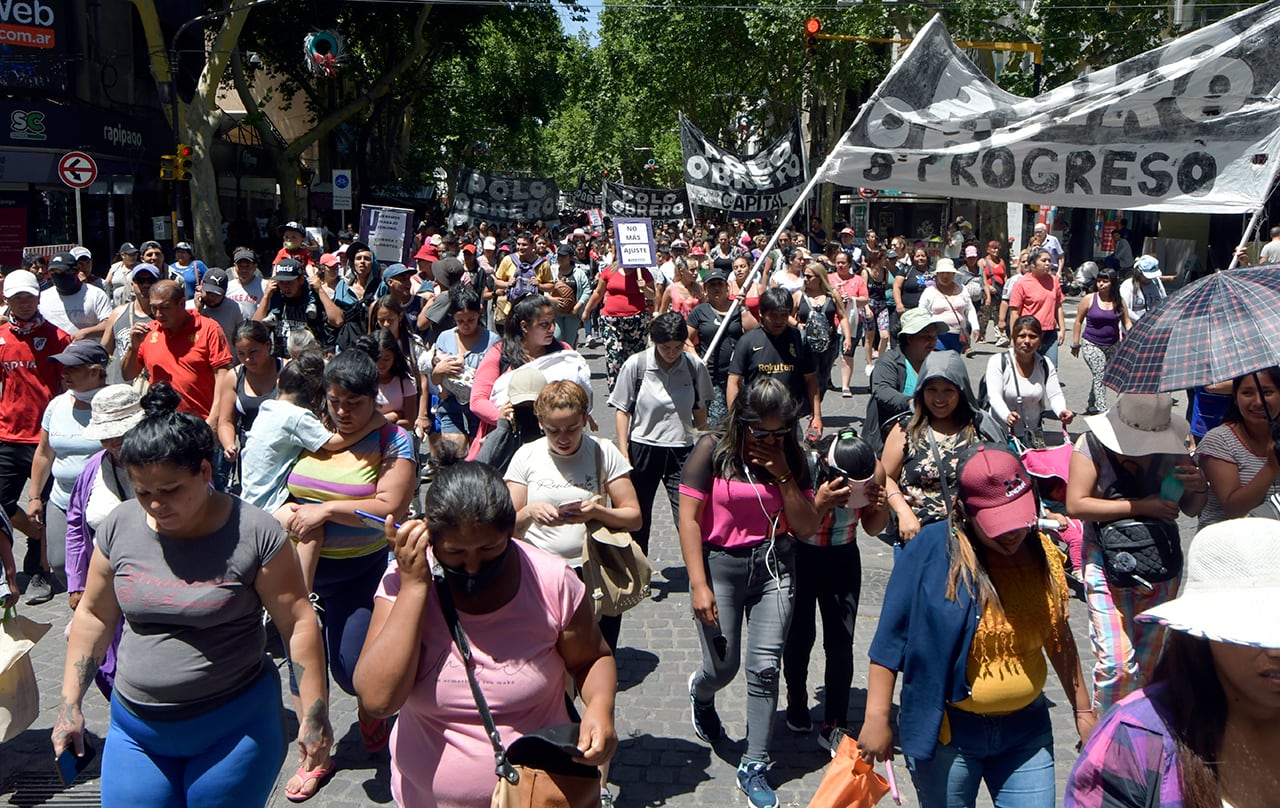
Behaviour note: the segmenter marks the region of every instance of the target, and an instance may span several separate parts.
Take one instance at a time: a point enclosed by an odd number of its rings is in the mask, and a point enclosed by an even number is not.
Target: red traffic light
[[[820,33],[822,25],[820,19],[816,17],[812,17],[807,20],[805,24],[805,32],[809,35],[815,35]]]

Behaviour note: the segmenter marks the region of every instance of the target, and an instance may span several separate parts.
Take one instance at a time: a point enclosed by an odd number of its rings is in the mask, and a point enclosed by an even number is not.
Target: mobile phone
[[[582,500],[572,500],[561,503],[558,507],[558,511],[562,513],[567,512],[572,512],[581,510]]]
[[[76,779],[80,776],[96,756],[96,749],[84,740],[84,756],[77,757],[73,746],[67,748],[56,758],[56,762],[60,777],[63,783],[68,786],[72,785]]]
[[[385,526],[385,519],[368,512],[356,509],[354,512],[360,518],[365,525],[379,530],[383,530]],[[403,526],[399,523],[393,523],[394,528],[398,530]]]

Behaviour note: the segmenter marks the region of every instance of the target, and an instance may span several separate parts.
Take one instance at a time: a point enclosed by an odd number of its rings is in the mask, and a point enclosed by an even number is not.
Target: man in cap
[[[331,342],[328,325],[340,326],[343,321],[342,312],[328,295],[317,275],[313,283],[308,285],[305,270],[299,261],[287,258],[276,264],[272,278],[267,282],[264,295],[253,318],[271,325],[275,331],[274,354],[280,358],[288,358],[288,336],[293,331],[308,331],[314,338],[316,343],[328,347]]]
[[[28,604],[38,604],[51,600],[55,592],[65,591],[67,513],[75,478],[68,480],[57,462],[63,460],[77,471],[90,456],[97,453],[101,445],[98,441],[78,439],[88,422],[90,415],[90,401],[80,396],[100,388],[109,360],[108,351],[98,342],[83,340],[69,344],[61,353],[48,357],[59,368],[68,394],[55,398],[45,410],[41,424],[42,436],[33,459],[26,512],[29,521],[44,525],[41,547],[40,571],[31,577],[26,590]]]
[[[122,372],[126,381],[131,381],[144,371],[151,383],[169,382],[181,398],[178,409],[206,420],[213,426],[216,382],[233,364],[228,341],[219,325],[201,314],[186,310],[184,289],[177,281],[163,280],[153,284],[150,295],[153,321],[149,323],[136,323],[130,331],[130,343],[122,362]]]
[[[1122,282],[1119,291],[1127,312],[1134,324],[1166,295],[1158,259],[1151,255],[1143,255],[1136,260],[1131,276]]]
[[[282,242],[282,246],[276,255],[273,264],[277,266],[286,259],[291,259],[298,262],[301,268],[305,269],[310,266],[312,259],[310,250],[306,248],[304,229],[297,221],[291,221],[277,227],[277,232]]]
[[[58,253],[50,259],[48,266],[53,287],[41,292],[39,304],[41,314],[53,324],[71,336],[72,340],[87,339],[101,340],[112,310],[110,299],[101,288],[83,283],[75,258],[69,253]]]
[[[436,290],[434,299],[425,307],[421,306],[422,297],[416,295],[412,297],[418,301],[421,311],[416,318],[416,328],[428,344],[434,344],[441,333],[454,327],[454,319],[450,310],[452,295],[461,284],[465,269],[463,263],[454,257],[447,257],[435,262],[432,269],[434,285]]]
[[[132,329],[138,323],[149,324],[152,320],[150,293],[154,284],[161,279],[162,270],[152,264],[140,263],[134,267],[129,276],[131,288],[128,301],[116,307],[108,321],[102,344],[115,360],[108,368],[108,382],[114,384],[123,383],[122,367],[124,355],[128,348]]]
[[[226,297],[238,305],[246,319],[253,319],[259,303],[265,295],[264,280],[258,268],[256,255],[253,250],[247,247],[237,247],[233,254],[233,272],[229,275],[226,291]]]
[[[131,294],[130,274],[140,259],[140,249],[130,242],[125,242],[120,247],[118,251],[119,260],[112,265],[108,271],[106,282],[107,290],[111,298],[113,305],[118,306],[128,301]]]
[[[839,232],[840,244],[840,250],[851,258],[851,265],[857,268],[861,272],[863,255],[861,247],[856,244],[856,232],[850,227],[845,227]]]
[[[964,216],[958,216],[948,229],[946,234],[947,242],[943,249],[944,256],[958,262],[962,260],[964,246],[970,239],[972,235],[972,225]]]
[[[401,305],[405,320],[411,330],[416,333],[420,330],[419,322],[426,323],[422,316],[427,299],[413,292],[414,268],[398,262],[382,268],[382,279],[386,286],[386,293],[390,295]]]
[[[3,290],[8,306],[8,316],[0,325],[0,507],[17,528],[29,537],[22,571],[31,576],[42,574],[43,525],[31,523],[26,514],[18,509],[18,500],[30,476],[32,463],[40,439],[42,416],[49,402],[61,389],[61,366],[48,360],[66,349],[72,342],[67,334],[40,315],[41,294],[36,276],[28,270],[15,270],[4,277]],[[11,535],[0,537],[0,542],[11,542]]]
[[[76,260],[76,265],[82,281],[87,284],[106,290],[102,279],[95,274],[93,264],[93,257],[90,250],[82,246],[75,246],[69,252]]]
[[[948,327],[944,321],[935,318],[922,308],[913,308],[903,314],[894,346],[881,354],[871,375],[871,396],[868,402],[862,435],[878,454],[883,450],[884,437],[892,423],[911,411],[918,374],[927,356],[933,351],[937,341],[937,335],[946,331]]]
[[[222,329],[229,345],[234,345],[234,332],[246,318],[237,303],[227,300],[226,296],[230,278],[224,268],[214,267],[204,274],[194,300],[188,302],[187,307],[217,322]]]

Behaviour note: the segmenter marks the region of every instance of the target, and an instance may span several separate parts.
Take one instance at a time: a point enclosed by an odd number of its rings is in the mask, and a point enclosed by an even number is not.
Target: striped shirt
[[[303,504],[345,500],[360,500],[373,498],[377,490],[377,483],[383,469],[400,459],[413,460],[413,446],[408,432],[390,422],[346,449],[334,452],[323,451],[303,453],[288,477],[288,486],[291,498]],[[348,558],[365,556],[382,550],[386,544],[382,528],[348,525],[328,520],[324,525],[324,544],[320,556],[328,558]]]
[[[1196,447],[1196,458],[1211,457],[1233,464],[1238,468],[1240,486],[1248,485],[1263,470],[1268,458],[1254,453],[1240,439],[1233,424],[1222,424],[1208,431]],[[1199,516],[1198,530],[1203,530],[1206,526],[1228,519],[1220,499],[1210,485],[1205,505]],[[1280,478],[1268,489],[1268,496],[1280,493]]]

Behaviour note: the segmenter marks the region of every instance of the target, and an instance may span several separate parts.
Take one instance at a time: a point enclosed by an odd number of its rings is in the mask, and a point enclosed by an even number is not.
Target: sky
[[[571,19],[569,11],[558,3],[557,8],[566,33],[571,36],[575,36],[584,29],[595,41],[598,29],[598,9],[593,7],[588,9],[588,20],[584,22],[578,22]]]

